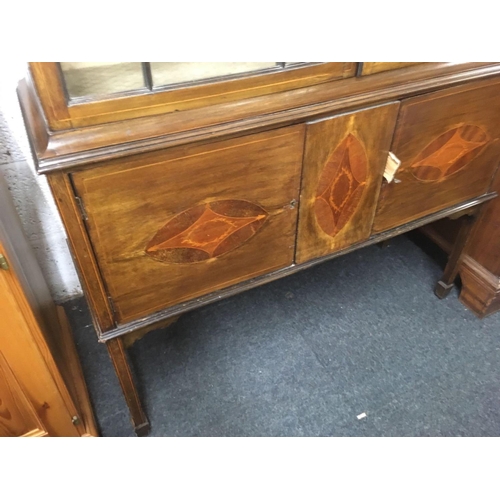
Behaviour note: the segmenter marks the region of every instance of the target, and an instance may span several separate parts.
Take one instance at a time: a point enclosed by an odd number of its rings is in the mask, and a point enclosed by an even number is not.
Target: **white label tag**
[[[401,164],[401,160],[400,160],[391,152],[389,152],[386,163],[385,170],[383,175],[389,184],[394,180],[394,176]]]

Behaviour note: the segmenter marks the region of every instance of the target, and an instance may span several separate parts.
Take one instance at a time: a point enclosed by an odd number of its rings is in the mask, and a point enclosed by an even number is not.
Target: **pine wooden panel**
[[[42,436],[48,435],[40,419],[9,366],[0,350],[0,437]]]
[[[0,302],[0,316],[3,320],[0,324],[0,343],[3,354],[8,361],[10,369],[16,374],[16,380],[21,384],[25,393],[37,414],[44,423],[45,427],[50,436],[79,436],[78,429],[71,421],[73,415],[77,414],[76,409],[67,396],[67,390],[58,372],[49,348],[45,341],[40,326],[27,305],[23,296],[17,288],[17,281],[11,270],[6,271],[0,270],[0,291],[2,298]],[[0,244],[0,252],[5,255],[5,251]]]
[[[0,349],[5,361],[0,378],[8,385],[2,385],[0,400],[9,401],[8,407],[11,417],[8,431],[17,430],[14,434],[18,435],[22,432],[17,426],[24,427],[24,435],[76,436],[88,434],[97,435],[83,376],[69,328],[63,309],[53,303],[51,296],[33,252],[22,230],[20,221],[3,178],[0,175],[0,252],[6,259],[9,268],[0,270],[0,341]]]

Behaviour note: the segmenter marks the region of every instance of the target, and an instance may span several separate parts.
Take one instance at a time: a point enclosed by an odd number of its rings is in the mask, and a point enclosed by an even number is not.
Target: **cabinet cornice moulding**
[[[113,123],[60,131],[49,130],[32,83],[28,78],[19,84],[18,92],[39,173],[61,170],[119,157],[191,143],[208,141],[220,137],[228,138],[236,134],[256,132],[293,124],[310,118],[314,119],[339,110],[351,110],[381,103],[392,99],[408,97],[426,91],[432,91],[500,74],[500,63],[428,63],[365,77],[350,78],[283,92],[270,96],[264,96],[185,111],[132,119]]]

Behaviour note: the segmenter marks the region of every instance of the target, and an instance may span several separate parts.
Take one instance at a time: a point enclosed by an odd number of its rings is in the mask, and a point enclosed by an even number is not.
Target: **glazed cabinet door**
[[[301,192],[296,260],[300,263],[329,254],[366,239],[370,236],[376,206],[382,179],[399,107],[399,102],[384,105],[309,123],[307,127],[302,186]]]
[[[403,101],[391,151],[402,161],[394,180],[390,185],[384,181],[374,224],[374,233],[381,232],[486,193],[489,187],[500,156],[500,80],[496,78],[485,82],[470,84],[410,99]]]
[[[286,128],[208,144],[182,147],[115,160],[71,175],[74,187],[84,206],[90,238],[105,285],[113,303],[118,323],[127,322],[160,310],[292,264],[293,260],[305,126],[299,125]]]

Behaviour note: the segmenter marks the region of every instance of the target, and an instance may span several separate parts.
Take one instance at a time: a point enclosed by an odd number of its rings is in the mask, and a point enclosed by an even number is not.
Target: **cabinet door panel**
[[[47,433],[42,423],[33,406],[19,384],[3,355],[0,350],[0,437],[42,436],[46,436]]]
[[[399,106],[399,102],[355,112],[308,124],[307,128],[302,187],[299,216],[299,226],[296,261],[300,263],[331,253],[368,238],[370,234],[379,191]]]
[[[397,182],[383,184],[374,224],[374,233],[387,230],[487,192],[500,155],[500,82],[498,78],[485,83],[468,85],[406,100],[402,104],[393,144],[391,149],[402,162],[396,174]]]
[[[189,146],[132,157],[73,174],[74,185],[83,202],[88,218],[88,228],[99,266],[115,307],[118,322],[126,322],[176,304],[292,264],[293,259],[297,214],[293,200],[298,200],[305,126],[301,125],[205,145]]]

